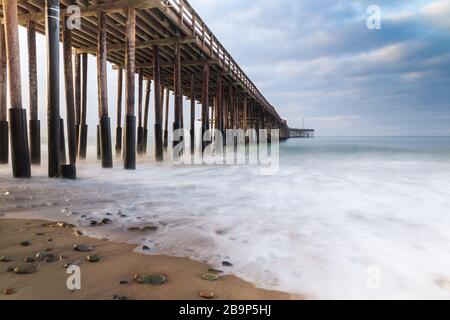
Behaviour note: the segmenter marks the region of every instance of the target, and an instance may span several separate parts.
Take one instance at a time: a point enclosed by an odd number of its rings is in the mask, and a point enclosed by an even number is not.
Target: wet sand
[[[62,227],[47,221],[39,220],[0,218],[0,256],[9,256],[13,260],[9,262],[0,262],[0,300],[17,299],[111,299],[114,295],[133,300],[165,300],[188,300],[203,299],[198,294],[204,290],[214,292],[215,298],[222,300],[299,299],[303,297],[280,292],[258,289],[252,284],[230,275],[224,275],[215,281],[202,280],[202,274],[208,272],[209,266],[186,258],[162,256],[150,256],[133,252],[136,246],[107,240],[95,239],[77,235],[72,227]],[[36,266],[36,271],[31,274],[16,274],[6,269],[25,264],[24,259],[46,250],[59,258],[54,262],[41,262],[27,263]],[[81,261],[81,290],[69,290],[65,284],[70,276],[63,265],[77,260]],[[135,273],[158,273],[167,277],[167,282],[161,285],[138,284],[134,279]],[[91,246],[95,249],[90,253],[78,252],[73,249],[74,244]],[[86,255],[100,255],[100,261],[94,263],[86,261]],[[31,241],[29,246],[20,245],[24,241]],[[59,256],[67,257],[60,261]]]

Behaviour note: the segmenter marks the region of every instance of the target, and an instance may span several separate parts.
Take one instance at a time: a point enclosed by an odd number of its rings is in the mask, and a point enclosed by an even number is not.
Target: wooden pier
[[[76,160],[86,158],[88,129],[86,121],[88,111],[98,114],[99,154],[103,168],[111,168],[113,163],[110,115],[111,106],[115,106],[117,115],[115,153],[123,156],[125,169],[136,169],[136,153],[146,153],[148,129],[149,97],[151,92],[155,95],[154,112],[154,141],[156,160],[163,161],[164,151],[168,146],[168,127],[170,122],[173,129],[184,128],[183,96],[191,100],[190,123],[190,135],[194,136],[196,101],[201,104],[202,133],[211,128],[223,131],[227,129],[268,129],[280,129],[281,138],[288,138],[289,132],[286,123],[239,66],[200,17],[186,0],[3,0],[0,9],[1,22],[0,43],[0,163],[8,162],[8,143],[9,138],[14,177],[31,177],[31,165],[40,163],[40,137],[37,100],[40,93],[37,87],[36,64],[45,62],[36,60],[35,33],[45,34],[47,41],[47,105],[49,177],[61,176],[74,177]],[[30,87],[29,124],[21,96],[21,76],[18,25],[28,28]],[[87,99],[88,76],[87,55],[95,55],[97,60],[98,110],[89,105]],[[107,62],[112,63],[118,74],[118,95],[116,103],[109,101],[107,86],[108,81]],[[67,118],[62,131],[59,105],[60,69],[64,71]],[[69,162],[65,163],[60,153],[61,142],[64,137],[64,129],[67,133]],[[6,105],[6,69],[8,73],[10,106],[8,123]],[[169,120],[169,91],[174,93],[173,119]],[[62,42],[63,60],[59,60],[59,49]],[[135,101],[135,90],[138,90],[139,101]],[[121,94],[124,85],[125,97]],[[136,89],[136,75],[139,75]]]
[[[315,134],[315,130],[313,129],[300,129],[290,128],[289,131],[289,138],[314,138]]]

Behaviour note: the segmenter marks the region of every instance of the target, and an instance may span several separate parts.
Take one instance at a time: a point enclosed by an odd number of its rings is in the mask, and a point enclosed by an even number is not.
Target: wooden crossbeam
[[[93,5],[80,9],[80,16],[82,17],[97,16],[98,12],[102,11],[109,14],[112,13],[118,13],[122,12],[127,8],[132,8],[137,10],[150,9],[160,7],[162,0],[120,0],[109,3],[106,3]],[[30,21],[42,22],[45,18],[45,12],[37,12],[33,13],[20,15],[18,17],[19,24],[24,24]],[[61,9],[61,16],[68,14],[66,9]],[[4,23],[2,18],[2,23]]]
[[[167,38],[157,39],[139,42],[136,42],[136,49],[141,48],[149,48],[155,45],[162,46],[172,45],[177,43],[184,44],[195,43],[195,37],[182,37],[184,38],[176,37],[173,38]],[[126,47],[126,43],[119,43],[115,44],[109,43],[111,44],[107,44],[107,52],[120,51],[124,51]],[[96,45],[91,47],[80,48],[76,49],[76,53],[80,54],[83,53],[95,53],[97,49]]]
[[[181,61],[181,65],[182,67],[191,66],[196,66],[203,65],[205,62],[211,65],[220,63],[218,59],[200,59],[196,60],[183,60]],[[153,69],[153,63],[148,62],[150,63],[146,63],[136,64],[135,67],[136,70],[143,69]],[[165,63],[160,63],[160,67],[163,68],[173,68],[174,64],[174,62],[167,62]],[[112,68],[116,70],[120,68],[124,68],[124,66],[115,64]]]

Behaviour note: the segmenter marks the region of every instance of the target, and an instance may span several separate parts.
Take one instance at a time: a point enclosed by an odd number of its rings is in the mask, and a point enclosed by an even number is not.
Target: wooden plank
[[[121,0],[108,3],[103,3],[86,7],[80,9],[80,17],[84,17],[97,16],[98,12],[101,11],[110,14],[119,12],[121,13],[128,8],[133,9],[140,10],[156,8],[160,6],[161,0]],[[45,18],[45,12],[37,12],[35,13],[26,14],[18,16],[18,20],[19,24],[24,24],[30,21],[42,22]],[[60,13],[62,17],[67,15],[71,15],[73,13],[64,8]]]
[[[195,42],[195,38],[191,37],[175,37],[173,38],[164,38],[145,41],[136,42],[135,48],[138,49],[151,48],[155,45],[164,46],[169,46],[173,45],[177,43],[182,44],[187,44]],[[124,51],[126,48],[126,43],[107,43],[107,51],[109,52],[120,51]],[[95,53],[97,48],[93,46],[89,47],[80,48],[76,49],[76,53]]]

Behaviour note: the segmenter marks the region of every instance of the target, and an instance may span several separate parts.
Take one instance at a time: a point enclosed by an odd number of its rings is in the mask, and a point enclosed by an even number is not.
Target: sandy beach
[[[300,299],[301,297],[279,292],[257,289],[251,284],[233,276],[218,273],[219,279],[215,281],[202,280],[202,274],[209,273],[210,266],[189,259],[164,256],[149,256],[133,252],[135,245],[120,243],[77,235],[72,226],[42,220],[12,219],[2,218],[0,222],[0,256],[11,258],[10,262],[0,262],[0,300],[17,299],[107,299],[120,298],[138,300],[144,299],[159,300],[165,299],[184,300],[202,299],[199,292],[213,292],[216,299],[224,300],[241,299]],[[81,290],[69,290],[66,285],[68,277],[64,264],[79,263],[81,274]],[[136,273],[155,273],[164,275],[168,280],[162,285],[139,284],[134,279]],[[25,259],[30,258],[43,251],[53,254],[57,260],[52,262],[38,261],[25,263]],[[34,265],[35,272],[28,274],[17,274],[11,269],[23,265]],[[93,247],[93,252],[78,252],[73,249],[74,245],[85,245]],[[86,260],[87,255],[97,255],[101,258],[98,262],[90,262]]]

